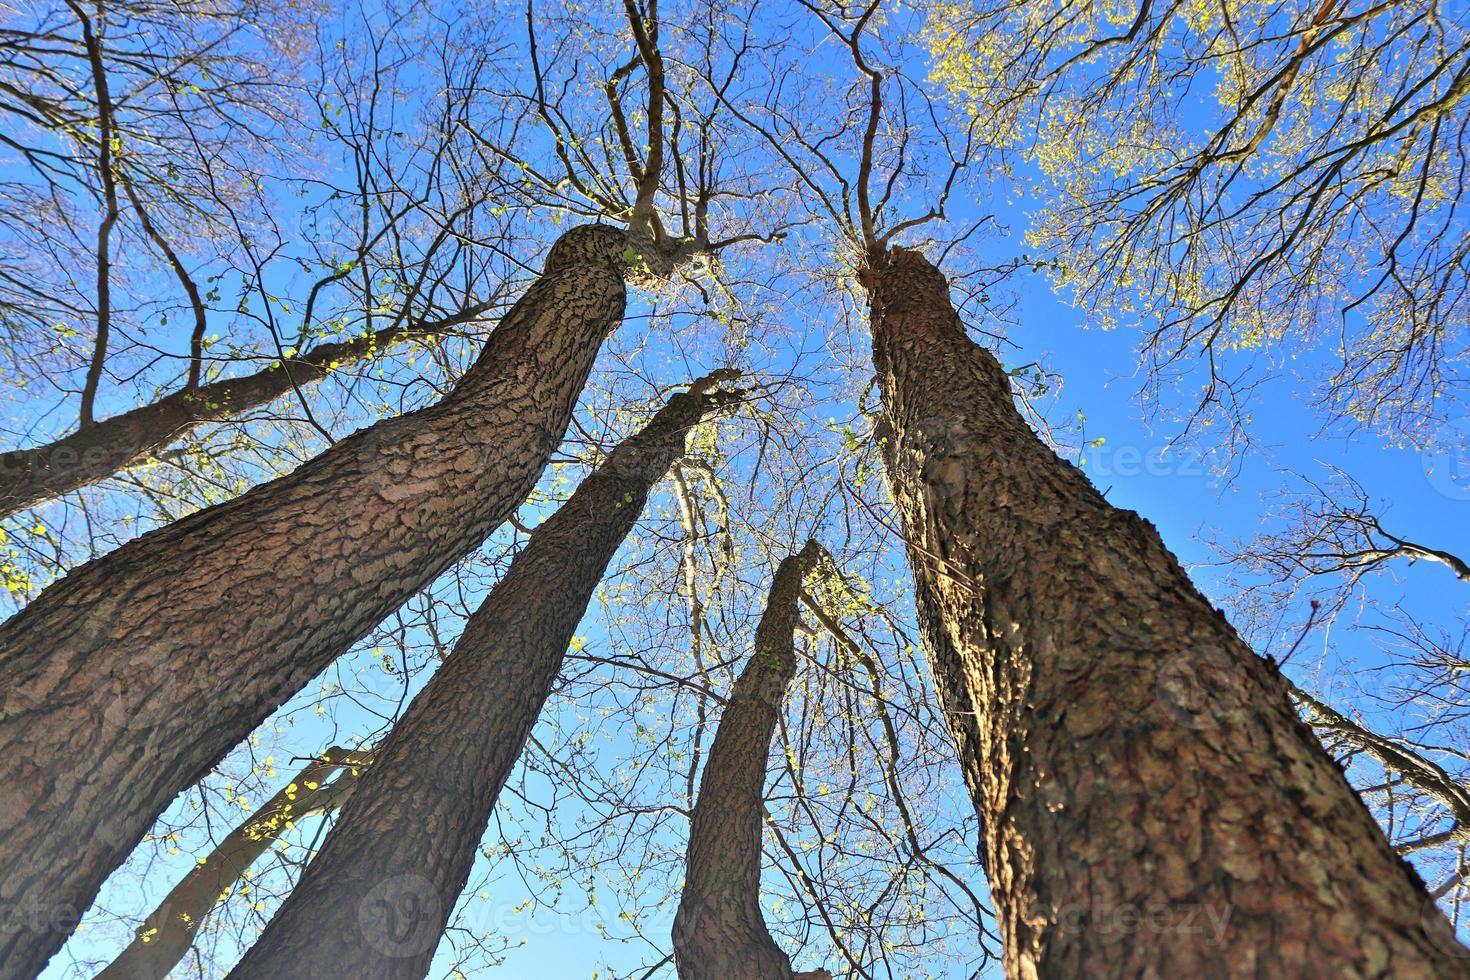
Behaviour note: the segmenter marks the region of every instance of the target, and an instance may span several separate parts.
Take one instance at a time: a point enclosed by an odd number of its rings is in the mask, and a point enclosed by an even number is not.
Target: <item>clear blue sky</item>
[[[1323,431],[1304,395],[1308,382],[1290,376],[1315,367],[1305,360],[1255,392],[1251,426],[1260,450],[1230,462],[1225,476],[1196,445],[1161,455],[1179,427],[1167,419],[1147,420],[1138,404],[1137,332],[1091,330],[1083,313],[1052,294],[1038,277],[1019,277],[1002,288],[1015,291],[1018,302],[1003,361],[1012,366],[1039,359],[1066,381],[1061,394],[1043,404],[1058,429],[1075,430],[1078,412],[1085,416],[1085,439],[1105,441],[1085,450],[1083,468],[1116,505],[1134,509],[1152,521],[1207,593],[1223,604],[1223,579],[1201,537],[1245,538],[1256,532],[1283,485],[1283,469],[1321,478],[1329,467],[1342,467],[1385,504],[1381,515],[1399,535],[1470,553],[1470,464],[1451,455],[1432,461],[1416,451],[1386,447],[1373,437]],[[507,864],[482,857],[472,874],[459,926],[527,941],[506,953],[503,966],[486,975],[513,977],[627,977],[636,966],[655,963],[660,956],[621,925],[611,886],[600,889],[599,905],[588,909],[583,882],[574,875],[554,903],[516,912],[530,894]],[[266,751],[273,755],[280,786],[294,769],[289,754],[314,752],[348,735],[368,736],[383,727],[365,707],[337,698],[324,715],[314,712],[314,695],[346,674],[360,677],[380,668],[371,646],[366,644],[324,675],[266,726]],[[177,855],[147,844],[105,889],[103,906],[122,912],[144,912],[193,864],[198,840],[183,840]],[[830,310],[793,305],[778,314],[786,334],[752,359],[773,375],[820,354],[832,324]],[[1443,622],[1466,607],[1462,589],[1443,568],[1399,568],[1399,589],[1414,609]],[[49,979],[85,975],[79,964],[110,955],[122,933],[115,923],[93,919],[44,974]],[[1017,237],[1026,224],[1026,205],[961,200],[951,216],[957,228],[992,210],[1013,233],[978,247],[980,255],[1005,259],[1025,250]],[[1351,662],[1372,666],[1381,655],[1348,630],[1334,630],[1326,648],[1314,638],[1287,669],[1301,671]],[[661,331],[637,355],[639,364],[654,364],[667,384],[687,376],[685,339]],[[639,320],[633,318],[598,364],[604,375],[622,370],[630,351],[639,350]],[[616,644],[595,608],[580,631],[590,650],[616,654]],[[814,416],[855,414],[848,388],[817,392]],[[626,728],[604,730],[603,758],[634,755],[640,747]],[[541,815],[508,792],[502,796],[508,826],[534,827]],[[964,977],[969,969],[940,955],[924,966],[933,977]],[[562,704],[537,732],[544,737],[559,720],[572,725],[578,707]],[[956,797],[929,801],[937,812],[960,812],[967,802]],[[10,405],[19,425],[25,412],[48,412],[53,406]],[[666,946],[668,920],[643,923]],[[551,790],[535,777],[525,787],[532,799]],[[653,842],[675,853],[682,844],[675,835]],[[453,964],[441,954],[434,976],[446,975]],[[379,684],[385,704],[399,680]],[[721,351],[713,347],[701,353],[713,368]],[[484,843],[493,847],[500,834],[493,822]],[[894,610],[908,623],[913,611],[904,603]],[[137,873],[147,866],[146,885],[140,889]],[[428,677],[424,671],[413,682],[410,692]]]

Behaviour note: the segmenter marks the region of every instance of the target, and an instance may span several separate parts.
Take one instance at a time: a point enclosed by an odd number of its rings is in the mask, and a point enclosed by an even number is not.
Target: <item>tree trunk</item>
[[[567,232],[551,249],[543,275],[502,319],[476,363],[440,403],[357,432],[289,475],[139,538],[66,576],[0,629],[0,869],[0,907],[0,977],[33,976],[62,942],[103,881],[179,791],[195,782],[269,714],[401,603],[477,545],[525,498],[564,431],[601,342],[621,319],[625,298],[625,233],[607,225],[585,225]]]
[[[490,307],[481,303],[450,318],[431,324],[389,328],[352,340],[322,344],[307,353],[244,376],[218,380],[194,389],[178,390],[151,403],[83,427],[72,434],[42,446],[0,454],[0,519],[104,479],[157,454],[161,449],[205,424],[223,421],[270,402],[294,388],[318,381],[337,365],[360,361],[406,337],[423,336],[478,317]]]
[[[859,276],[870,298],[875,364],[883,397],[882,444],[891,488],[901,514],[934,674],[984,834],[993,899],[1004,933],[1006,970],[1010,977],[1464,976],[1468,960],[1412,869],[1396,856],[1338,768],[1293,710],[1275,664],[1257,657],[1192,584],[1149,523],[1107,503],[1082,474],[1044,447],[1014,408],[1008,377],[991,355],[967,338],[941,274],[918,253],[895,248]]]
[[[767,605],[756,632],[754,654],[743,669],[723,713],[701,779],[688,844],[685,884],[673,928],[675,960],[679,980],[794,980],[789,958],[770,937],[759,903],[765,781],[770,742],[779,717],[785,690],[795,673],[794,633],[803,572],[817,561],[818,545],[810,541],[800,554],[786,557],[775,572]]]
[[[200,926],[221,897],[294,823],[308,817],[336,811],[351,795],[359,783],[354,767],[365,767],[371,759],[371,751],[352,751],[334,747],[302,768],[298,774],[254,814],[229,833],[202,863],[193,868],[141,924],[132,943],[94,980],[163,980],[187,953]]]
[[[559,673],[570,640],[607,565],[636,520],[651,489],[684,450],[685,434],[711,409],[738,396],[709,390],[726,372],[718,372],[671,399],[642,431],[626,440],[531,537],[506,574],[468,622],[457,645],[388,736],[324,844],[259,940],[230,975],[232,979],[298,977],[380,980],[423,977],[476,856],[487,821]]]

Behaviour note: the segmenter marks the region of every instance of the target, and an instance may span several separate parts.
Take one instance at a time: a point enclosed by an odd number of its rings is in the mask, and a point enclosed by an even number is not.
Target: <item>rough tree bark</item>
[[[1004,933],[1006,973],[1013,978],[1100,976],[1464,976],[1468,960],[1412,869],[1396,856],[1341,772],[1292,709],[1285,683],[1273,663],[1256,656],[1190,581],[1149,523],[1106,502],[1081,473],[1045,448],[1015,409],[1007,375],[993,357],[967,337],[941,273],[917,252],[894,248],[859,274],[870,300],[875,362],[884,403],[880,432],[890,484],[902,519],[933,671],[984,833],[993,898]]]
[[[482,541],[525,498],[561,437],[602,340],[621,320],[625,301],[625,232],[594,223],[569,230],[550,250],[543,275],[503,317],[476,363],[439,403],[358,432],[291,474],[135,540],[55,583],[0,630],[0,905],[0,977],[33,976],[61,943],[104,880],[178,792],[196,781],[270,713],[402,602]]]
[[[221,379],[195,388],[178,390],[151,403],[79,428],[76,432],[42,446],[0,453],[0,518],[105,479],[150,458],[166,446],[205,424],[223,421],[270,402],[293,389],[321,380],[334,366],[362,360],[404,338],[427,335],[476,318],[491,307],[481,303],[436,323],[383,329],[367,336],[323,344],[304,354],[239,377]]]
[[[374,763],[293,892],[230,977],[269,980],[289,976],[382,980],[424,977],[456,899],[463,888],[494,805],[558,676],[568,645],[606,566],[637,518],[652,487],[684,451],[686,433],[712,409],[739,400],[737,395],[712,389],[735,372],[717,372],[670,399],[643,430],[623,442],[532,535],[503,578],[469,620],[458,643],[376,753]]]
[[[770,742],[779,717],[785,691],[795,672],[794,632],[803,575],[821,554],[817,542],[809,542],[800,553],[783,559],[774,575],[766,607],[756,631],[754,653],[740,674],[722,716],[701,779],[688,844],[685,884],[673,926],[674,959],[680,980],[788,980],[829,976],[823,971],[794,975],[788,956],[770,936],[759,903],[765,781]]]
[[[358,785],[357,768],[369,765],[372,751],[333,747],[303,767],[285,787],[218,843],[210,855],[188,873],[140,925],[133,941],[94,980],[163,980],[188,951],[199,928],[221,897],[296,821],[335,811],[350,797]]]

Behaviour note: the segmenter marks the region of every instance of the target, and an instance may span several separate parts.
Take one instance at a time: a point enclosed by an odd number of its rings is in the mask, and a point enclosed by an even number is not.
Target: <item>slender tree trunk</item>
[[[210,855],[179,882],[140,926],[132,943],[94,980],[163,980],[187,953],[199,928],[221,897],[296,821],[337,810],[352,794],[358,785],[356,768],[369,764],[371,751],[354,751],[333,747],[303,767],[289,783],[223,839]]]
[[[686,432],[717,405],[732,403],[738,396],[710,390],[729,371],[696,382],[691,392],[675,395],[644,429],[621,444],[556,513],[537,528],[504,577],[470,619],[459,642],[383,743],[357,792],[263,935],[230,975],[233,979],[298,977],[380,980],[423,977],[457,898],[466,881],[497,798],[551,690],[576,627],[611,558],[635,522],[652,487],[683,452]]]
[[[993,357],[969,339],[950,302],[946,279],[917,252],[893,249],[860,275],[870,297],[875,361],[883,398],[883,445],[889,479],[903,522],[934,674],[984,833],[993,899],[1003,930],[1009,977],[1463,976],[1468,960],[1412,870],[1395,854],[1332,760],[1296,715],[1275,665],[1256,656],[1194,586],[1147,521],[1109,505],[1081,473],[1044,447],[1014,408],[1008,377]]]
[[[803,572],[815,563],[820,549],[810,541],[800,554],[786,557],[777,568],[763,615],[756,631],[754,653],[741,673],[723,713],[701,779],[688,844],[685,884],[673,928],[675,959],[679,980],[793,980],[789,957],[770,936],[759,903],[765,781],[770,742],[779,717],[786,688],[796,671],[794,636]]]
[[[31,977],[43,966],[105,879],[178,792],[196,781],[270,713],[389,613],[484,539],[525,498],[561,437],[601,342],[621,319],[625,299],[624,232],[608,225],[585,225],[567,232],[552,248],[543,275],[501,320],[477,362],[440,403],[360,431],[287,476],[144,536],[66,576],[0,629],[0,909],[0,977]]]
[[[157,454],[161,449],[205,424],[223,421],[270,402],[291,390],[320,380],[334,367],[367,358],[405,337],[422,336],[477,317],[487,310],[490,304],[480,304],[437,323],[384,329],[368,336],[319,345],[310,352],[241,377],[222,379],[196,388],[176,391],[151,403],[81,428],[72,434],[42,446],[0,454],[0,518],[108,478]]]

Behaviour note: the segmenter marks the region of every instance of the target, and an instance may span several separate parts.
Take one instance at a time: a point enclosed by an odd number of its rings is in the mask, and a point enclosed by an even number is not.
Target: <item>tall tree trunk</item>
[[[895,248],[859,276],[870,297],[875,364],[883,397],[883,445],[888,476],[903,522],[932,667],[984,833],[993,899],[1003,929],[1007,975],[1017,978],[1101,976],[1463,976],[1466,962],[1445,918],[1433,909],[1417,875],[1396,855],[1337,767],[1293,710],[1275,664],[1257,657],[1194,586],[1148,522],[1108,504],[1077,469],[1059,459],[1038,440],[1014,407],[1008,377],[993,357],[967,337],[940,272],[918,253]]]
[[[601,342],[621,320],[625,299],[625,232],[606,225],[584,225],[569,231],[551,248],[543,275],[501,320],[476,363],[440,403],[357,432],[291,474],[135,540],[68,575],[0,628],[0,906],[0,977],[34,976],[67,935],[60,921],[81,914],[105,879],[178,792],[196,781],[270,713],[389,613],[484,539],[523,499],[561,438]]]
[[[624,441],[555,514],[540,525],[487,599],[470,618],[457,645],[388,736],[326,841],[270,924],[229,977],[271,980],[288,976],[374,980],[424,977],[456,900],[468,876],[494,805],[558,676],[568,645],[606,566],[636,520],[651,489],[684,450],[686,432],[716,406],[733,402],[738,396],[710,389],[730,372],[716,372],[670,400],[639,433]]]
[[[688,844],[685,884],[672,930],[676,965],[679,980],[793,980],[789,957],[770,936],[759,903],[765,781],[770,742],[779,717],[786,688],[795,673],[794,631],[803,573],[816,562],[820,548],[810,541],[800,553],[783,559],[774,576],[766,607],[756,632],[754,653],[739,676],[722,716],[701,779]]]
[[[188,951],[202,923],[221,897],[294,823],[312,816],[334,812],[349,798],[359,784],[355,769],[370,763],[371,751],[355,751],[333,747],[303,767],[293,779],[258,810],[227,835],[211,853],[185,876],[143,922],[129,946],[101,972],[94,980],[163,980]]]
[[[206,424],[226,420],[268,403],[293,389],[321,380],[333,367],[367,358],[403,338],[430,334],[484,314],[491,304],[479,304],[436,323],[383,329],[365,337],[322,344],[306,353],[244,376],[217,380],[194,389],[178,390],[153,402],[84,427],[67,436],[44,445],[0,454],[0,518],[107,478],[156,454],[164,447]]]

